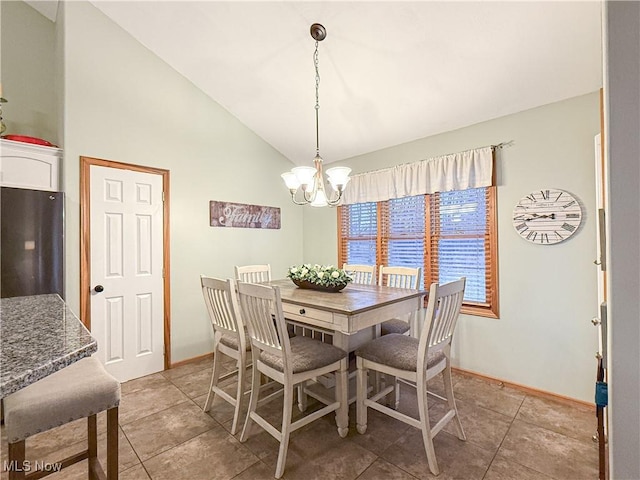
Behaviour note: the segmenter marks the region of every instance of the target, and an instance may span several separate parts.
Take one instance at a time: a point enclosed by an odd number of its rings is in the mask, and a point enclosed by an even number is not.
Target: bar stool
[[[104,368],[97,358],[89,357],[78,361],[4,398],[5,426],[8,440],[9,480],[19,480],[43,477],[54,471],[37,470],[27,475],[25,471],[25,444],[28,437],[51,429],[81,418],[88,418],[88,445],[86,449],[61,461],[62,469],[88,458],[88,475],[90,479],[103,478],[110,480],[118,480],[118,407],[120,400],[120,384]],[[106,478],[97,456],[97,413],[107,410],[107,471]]]

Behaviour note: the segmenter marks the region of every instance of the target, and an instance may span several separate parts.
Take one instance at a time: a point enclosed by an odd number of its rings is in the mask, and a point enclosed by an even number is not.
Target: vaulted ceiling
[[[328,36],[319,45],[320,150],[325,162],[335,161],[598,90],[602,85],[601,30],[601,2],[436,1],[321,1],[208,1],[91,1],[101,11],[296,164],[310,164],[315,154],[315,76],[313,60],[314,42],[309,33],[309,26],[317,21],[325,26]]]

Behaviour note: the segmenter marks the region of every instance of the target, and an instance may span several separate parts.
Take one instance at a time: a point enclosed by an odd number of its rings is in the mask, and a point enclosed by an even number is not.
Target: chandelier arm
[[[297,201],[295,197],[296,197],[297,190],[291,193],[291,197],[292,201],[295,205],[299,205],[303,206],[308,204],[311,202],[305,201]]]
[[[343,192],[342,189],[338,189],[340,190],[333,190],[332,195],[332,197],[336,197],[331,200],[327,197],[327,202],[332,206],[338,205],[341,201]]]
[[[318,188],[318,182],[316,176],[314,176],[314,180],[312,189],[310,191],[304,190],[303,191],[303,197],[307,204],[312,203],[315,198],[317,194]]]

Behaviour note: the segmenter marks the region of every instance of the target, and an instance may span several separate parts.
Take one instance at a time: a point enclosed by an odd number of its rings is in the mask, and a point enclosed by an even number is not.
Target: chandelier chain
[[[319,82],[320,84],[319,67],[318,42],[316,39],[315,44],[315,49],[313,57],[314,61],[315,73],[315,86],[316,102],[315,106],[316,124],[316,155],[319,156],[319,98]]]

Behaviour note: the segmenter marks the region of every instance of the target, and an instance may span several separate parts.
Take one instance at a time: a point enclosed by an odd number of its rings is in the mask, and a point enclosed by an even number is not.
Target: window
[[[462,312],[498,318],[497,270],[497,241],[495,187],[480,188],[400,198],[381,202],[347,205],[339,208],[339,264],[348,263],[422,267],[424,274],[423,285],[427,286],[434,282],[445,283],[466,276],[465,295]]]

